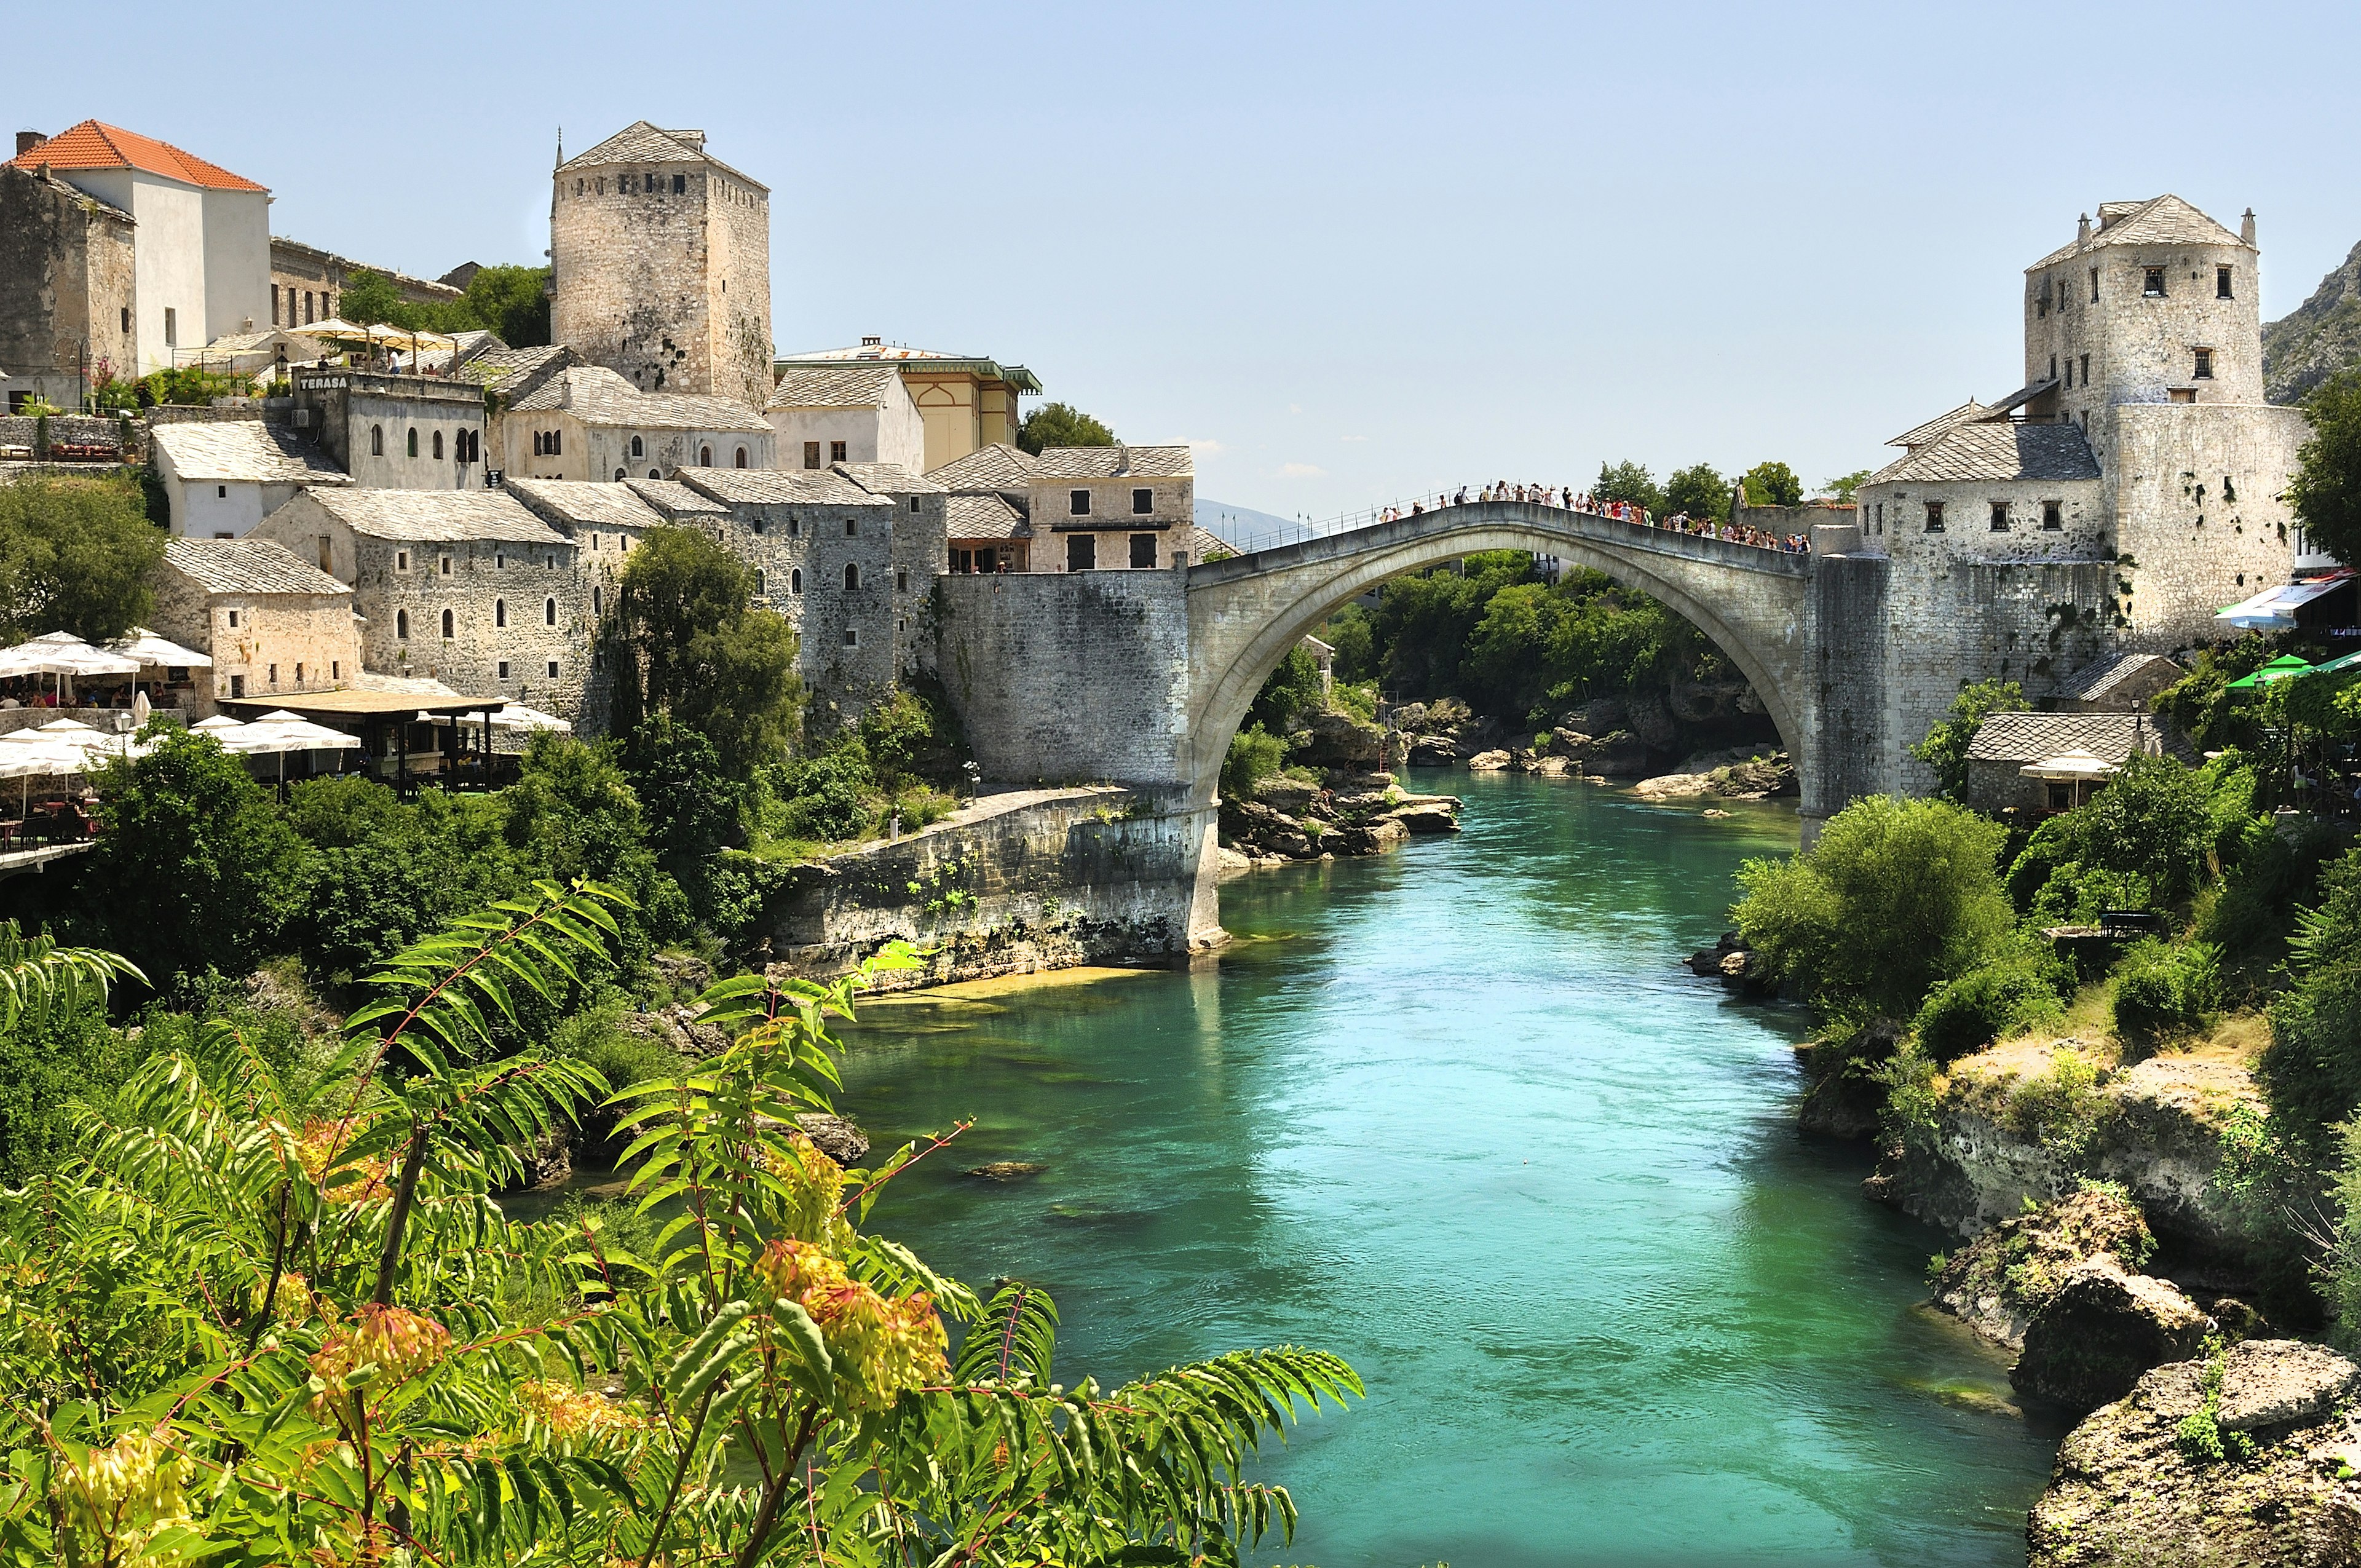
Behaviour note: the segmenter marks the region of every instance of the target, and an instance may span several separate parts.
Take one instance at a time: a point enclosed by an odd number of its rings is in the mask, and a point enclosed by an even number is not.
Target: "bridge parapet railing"
[[[1693,524],[1682,515],[1661,519],[1628,503],[1605,501],[1563,488],[1491,486],[1435,492],[1323,519],[1303,518],[1292,525],[1240,533],[1224,543],[1236,554],[1249,554],[1464,506],[1499,502],[1523,504],[1625,523],[1634,528],[1706,538],[1776,554],[1806,554],[1810,549],[1809,535],[1773,536],[1753,529],[1701,521]]]

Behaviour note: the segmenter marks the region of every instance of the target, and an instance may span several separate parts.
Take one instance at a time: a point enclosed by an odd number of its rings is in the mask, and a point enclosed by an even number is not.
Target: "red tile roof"
[[[83,121],[9,160],[7,166],[31,170],[44,163],[57,170],[135,168],[207,189],[264,192],[269,189],[164,142],[93,120]]]

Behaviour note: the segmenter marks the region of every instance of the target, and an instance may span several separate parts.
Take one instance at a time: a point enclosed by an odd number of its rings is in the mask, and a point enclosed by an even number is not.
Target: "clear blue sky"
[[[398,7],[116,5],[98,43],[17,40],[0,76],[20,126],[51,132],[92,115],[172,141],[273,188],[274,232],[428,277],[463,261],[540,261],[556,128],[577,152],[636,118],[707,129],[713,153],[772,186],[774,336],[785,350],[841,345],[864,334],[1021,363],[1131,441],[1199,443],[1200,494],[1283,514],[1327,514],[1442,483],[1497,477],[1581,483],[1608,457],[1737,466],[1784,457],[1810,483],[1885,459],[1882,441],[1972,394],[1997,396],[2017,384],[2020,274],[2103,201],[2174,191],[2233,226],[2248,205],[2259,214],[2267,319],[2294,307],[2361,236],[2361,95],[2351,89],[2361,10],[2327,5],[1083,5],[412,4]]]

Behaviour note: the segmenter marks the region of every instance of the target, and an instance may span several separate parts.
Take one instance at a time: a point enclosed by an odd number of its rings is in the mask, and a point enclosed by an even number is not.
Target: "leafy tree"
[[[2257,1075],[2273,1106],[2274,1119],[2283,1119],[2310,1142],[2322,1142],[2326,1129],[2351,1119],[2361,1107],[2361,850],[2351,850],[2323,872],[2319,905],[2299,916],[2299,933],[2290,945],[2294,984],[2270,1006],[2272,1039],[2257,1062]]]
[[[785,620],[773,610],[751,609],[752,575],[721,545],[697,530],[665,528],[650,531],[622,572],[610,633],[617,654],[617,727],[629,733],[644,715],[665,714],[710,740],[727,777],[744,782],[762,763],[775,759],[800,728],[803,689],[796,671],[796,640]]]
[[[1702,462],[1675,472],[1664,484],[1664,505],[1669,512],[1685,514],[1692,519],[1725,521],[1729,520],[1732,484],[1709,464]]]
[[[1957,801],[1964,796],[1968,774],[1967,753],[1980,726],[1992,712],[2022,710],[2026,705],[2022,688],[2016,682],[1988,680],[1966,684],[1953,701],[1948,718],[1934,724],[1924,740],[1910,748],[1910,755],[1934,768],[1944,796]]]
[[[61,629],[95,642],[120,636],[148,617],[152,605],[151,574],[163,554],[164,536],[148,519],[140,490],[130,479],[30,477],[0,485],[0,640],[11,643]]]
[[[1772,975],[1833,1017],[1907,1019],[1916,1013],[1931,986],[1978,969],[1999,954],[2015,919],[1993,867],[2007,833],[2000,825],[1947,802],[1875,796],[1855,802],[1829,819],[1813,847],[1787,860],[1748,860],[1738,876],[1743,896],[1732,911],[1739,930]]]
[[[2304,401],[2312,434],[2299,450],[2299,467],[2287,491],[2287,500],[2317,547],[2347,561],[2361,559],[2361,367],[2328,378]]]
[[[780,828],[789,838],[831,843],[856,838],[866,832],[874,816],[867,799],[876,786],[862,743],[855,734],[823,754],[772,770],[781,805]]]
[[[1795,507],[1803,501],[1803,488],[1799,478],[1787,464],[1777,461],[1764,461],[1747,471],[1742,479],[1747,503],[1751,506]]]
[[[623,766],[646,822],[646,841],[657,866],[682,887],[693,910],[701,917],[709,916],[711,901],[707,883],[714,856],[741,837],[741,814],[745,787],[724,776],[714,745],[701,733],[659,713],[642,723],[623,747]]]
[[[1591,488],[1593,496],[1600,499],[1623,502],[1642,508],[1653,513],[1662,513],[1665,508],[1665,494],[1656,484],[1646,466],[1633,461],[1626,460],[1612,464],[1602,463],[1600,473]]]
[[[551,342],[550,268],[492,264],[479,269],[467,283],[463,308],[475,318],[470,324],[490,330],[511,347],[541,346]]]
[[[355,325],[366,326],[387,323],[426,330],[426,323],[413,320],[394,321],[407,302],[387,276],[367,269],[357,269],[348,274],[338,299],[337,315]]]
[[[1285,740],[1251,723],[1241,728],[1231,739],[1220,775],[1220,790],[1226,798],[1249,799],[1259,783],[1279,773],[1285,762]]]
[[[1385,683],[1395,689],[1427,696],[1452,694],[1462,690],[1461,671],[1468,639],[1495,593],[1533,577],[1532,557],[1525,552],[1503,551],[1470,555],[1456,572],[1448,568],[1397,578],[1385,586],[1377,618]]]
[[[1036,455],[1049,447],[1098,447],[1116,445],[1118,440],[1109,427],[1097,419],[1061,402],[1049,402],[1032,411],[1021,422],[1016,443],[1022,451]]]
[[[1336,650],[1334,662],[1335,675],[1340,682],[1357,684],[1375,678],[1378,673],[1378,655],[1374,622],[1367,609],[1358,603],[1349,603],[1338,609],[1315,635]]]
[[[1872,471],[1867,467],[1830,478],[1823,488],[1825,492],[1839,501],[1849,504],[1853,502],[1859,487],[1868,480]]]
[[[863,752],[879,785],[890,794],[918,784],[952,788],[961,784],[970,754],[958,718],[937,686],[927,681],[914,687],[897,687],[867,706],[857,727]]]
[[[105,1006],[110,986],[117,979],[145,979],[126,960],[101,949],[61,948],[45,937],[25,937],[15,920],[0,922],[0,1181],[13,1186],[57,1165],[72,1146],[71,1106],[75,1100],[111,1090],[124,1080],[141,1053],[105,1025]]]
[[[159,725],[150,727],[154,743],[145,755],[107,762],[94,774],[102,831],[75,880],[90,922],[158,984],[209,969],[242,976],[272,947],[286,920],[305,847],[263,788],[212,738]]]
[[[1247,724],[1260,726],[1273,734],[1283,736],[1294,730],[1301,716],[1320,710],[1326,703],[1317,663],[1312,653],[1299,643],[1289,651],[1264,683],[1248,712]]]

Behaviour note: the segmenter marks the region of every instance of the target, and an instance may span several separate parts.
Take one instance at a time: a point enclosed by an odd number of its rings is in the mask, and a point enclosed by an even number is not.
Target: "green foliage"
[[[1747,503],[1751,506],[1795,507],[1803,501],[1803,488],[1800,479],[1789,466],[1781,461],[1764,461],[1747,471],[1742,478]]]
[[[2193,1465],[2246,1460],[2254,1451],[2253,1439],[2242,1431],[2222,1429],[2217,1422],[2226,1368],[2226,1348],[2219,1335],[2209,1335],[2204,1345],[2205,1365],[2201,1382],[2202,1398],[2201,1408],[2183,1418],[2176,1429],[2176,1444],[2184,1460]]]
[[[659,867],[686,888],[697,882],[714,855],[740,837],[742,786],[725,777],[714,744],[703,734],[660,712],[643,721],[623,743],[621,763],[646,828],[646,841]]]
[[[95,643],[117,637],[148,618],[153,602],[152,574],[163,554],[164,535],[149,521],[137,483],[127,477],[91,478],[30,476],[0,485],[0,642],[13,643],[61,629]]]
[[[247,395],[252,383],[247,378],[208,368],[201,363],[152,371],[138,383],[136,398],[141,407],[166,405],[206,406],[218,397]]]
[[[71,1105],[79,1098],[104,1093],[123,1081],[142,1053],[105,1023],[109,988],[115,978],[144,980],[127,960],[102,949],[61,948],[45,936],[26,937],[15,920],[0,922],[0,1182],[17,1184],[56,1165],[71,1147]]]
[[[712,743],[726,776],[743,783],[764,762],[774,761],[800,729],[804,692],[796,672],[796,637],[776,611],[752,609],[752,574],[720,544],[697,530],[669,527],[651,530],[622,571],[608,633],[616,668],[616,723],[621,732],[635,730],[644,714],[664,714],[704,734]]]
[[[2013,1131],[2070,1160],[2080,1160],[2094,1146],[2102,1120],[2109,1113],[2110,1103],[2100,1089],[2097,1065],[2078,1050],[2062,1047],[2053,1050],[2046,1071],[2019,1080],[2010,1094],[2004,1119]]]
[[[970,754],[959,720],[938,686],[928,681],[910,687],[896,687],[869,705],[857,726],[862,751],[880,788],[892,795],[906,793],[919,785],[950,789],[963,784]]]
[[[2176,945],[2152,937],[2135,943],[2117,963],[2114,1018],[2118,1036],[2128,1041],[2145,1043],[2198,1029],[2221,1005],[2222,987],[2218,948],[2202,941]]]
[[[2361,368],[2348,368],[2321,383],[2304,401],[2311,434],[2300,449],[2298,468],[2285,499],[2319,548],[2345,560],[2361,559]]]
[[[2270,1007],[2272,1038],[2257,1063],[2257,1073],[2275,1113],[2301,1140],[2318,1141],[2325,1129],[2351,1119],[2361,1105],[2361,850],[2353,850],[2326,869],[2320,877],[2321,903],[2299,915],[2297,937],[2290,943],[2292,984]]]
[[[335,1057],[282,1071],[233,1025],[213,1025],[151,1058],[85,1131],[78,1163],[0,1203],[0,1277],[10,1280],[8,1331],[0,1346],[0,1536],[14,1561],[84,1563],[391,1561],[566,1567],[805,1557],[850,1564],[1232,1562],[1293,1530],[1292,1498],[1242,1475],[1247,1455],[1317,1405],[1360,1393],[1352,1369],[1329,1354],[1291,1348],[1235,1353],[1116,1387],[1056,1382],[1058,1311],[1032,1285],[1005,1287],[989,1304],[866,1226],[880,1190],[920,1152],[906,1146],[870,1172],[843,1171],[793,1128],[797,1113],[828,1108],[838,1047],[828,1028],[891,957],[829,987],[742,975],[707,991],[704,1014],[730,1038],[720,1057],[632,1084],[614,1096],[632,1215],[577,1204],[545,1225],[511,1221],[489,1196],[522,1169],[517,1151],[587,1109],[601,1087],[583,1060],[542,1048],[473,1066],[523,992],[554,1001],[613,937],[613,894],[552,887],[463,922],[388,961]],[[943,1318],[972,1325],[954,1366]]]
[[[1599,475],[1591,487],[1591,493],[1597,499],[1623,502],[1644,509],[1652,513],[1662,514],[1665,508],[1665,493],[1656,483],[1646,466],[1631,460],[1609,464],[1603,462]]]
[[[425,322],[412,320],[395,323],[392,317],[405,303],[400,292],[386,275],[366,269],[356,269],[348,273],[337,302],[337,315],[343,320],[363,327],[383,323],[426,329]]]
[[[1832,1016],[1911,1017],[1935,982],[1968,973],[1997,955],[2013,922],[1993,865],[2005,835],[2000,826],[1945,802],[1877,796],[1857,801],[1830,819],[1811,849],[1784,860],[1750,860],[1738,873],[1742,897],[1732,912],[1739,931],[1773,978]]]
[[[1224,796],[1234,799],[1251,798],[1257,785],[1264,780],[1278,775],[1285,761],[1285,742],[1255,724],[1240,729],[1231,740],[1220,774],[1219,786]]]
[[[1315,634],[1335,650],[1333,668],[1339,683],[1361,683],[1372,680],[1379,674],[1375,623],[1368,610],[1357,603],[1349,603],[1335,612]]]
[[[2252,750],[2262,738],[2256,721],[2258,708],[2228,689],[2228,684],[2253,673],[2283,651],[2279,639],[2250,632],[2224,648],[2202,650],[2183,677],[2151,698],[2150,707],[2202,749],[2216,750],[2230,746]]]
[[[826,842],[855,839],[866,831],[873,817],[866,798],[876,784],[861,742],[855,738],[826,753],[771,770],[779,807],[776,828],[783,837]]]
[[[1864,468],[1830,478],[1823,487],[1825,493],[1840,502],[1850,504],[1854,502],[1859,487],[1871,477],[1872,470]]]
[[[2040,923],[2092,922],[2104,908],[2169,907],[2191,896],[2220,866],[2237,864],[2268,831],[2257,824],[2252,772],[2236,756],[2224,756],[2194,772],[2172,758],[2135,755],[2083,806],[2044,820],[2033,832],[2008,872],[2008,891],[2019,908]]]
[[[1116,444],[1116,437],[1110,428],[1099,420],[1062,402],[1050,402],[1036,408],[1023,419],[1016,434],[1016,446],[1033,455],[1051,447],[1104,447]]]
[[[2026,706],[2022,687],[2014,681],[1985,680],[1965,685],[1952,702],[1947,718],[1932,726],[1923,740],[1910,747],[1910,756],[1934,768],[1945,797],[1954,800],[1964,798],[1967,778],[1967,753],[1980,725],[1992,712],[2021,710]]]
[[[1664,499],[1667,512],[1684,514],[1694,520],[1729,521],[1733,484],[1709,464],[1702,462],[1672,473],[1664,485]]]
[[[1247,723],[1282,736],[1296,729],[1300,717],[1323,710],[1326,700],[1317,662],[1310,651],[1299,644],[1292,646],[1265,681],[1248,712]]]
[[[1866,1076],[1884,1091],[1880,1114],[1880,1130],[1888,1143],[1924,1148],[1936,1128],[1941,1102],[1940,1064],[1918,1038],[1904,1039],[1883,1061],[1867,1069]]]
[[[1947,1063],[2002,1039],[2061,1019],[2063,997],[2073,981],[2070,970],[2048,953],[2026,950],[2011,954],[1935,987],[1917,1013],[1914,1026],[1921,1046],[1936,1061]]]
[[[478,325],[489,330],[512,348],[546,345],[551,340],[550,268],[502,264],[481,267],[467,284],[465,304]]]

